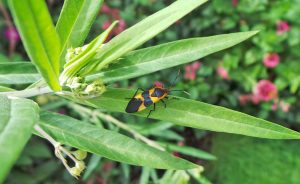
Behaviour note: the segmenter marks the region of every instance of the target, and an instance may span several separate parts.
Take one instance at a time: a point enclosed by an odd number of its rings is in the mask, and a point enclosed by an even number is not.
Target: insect
[[[156,105],[157,102],[161,102],[163,103],[165,108],[166,108],[166,103],[163,99],[168,99],[168,95],[169,95],[171,91],[182,91],[186,93],[188,93],[182,90],[171,90],[172,86],[173,87],[175,82],[178,77],[180,72],[178,72],[178,74],[172,83],[170,88],[165,88],[162,84],[157,82],[153,87],[148,90],[143,90],[142,88],[138,88],[134,94],[132,98],[129,98],[130,100],[125,110],[128,113],[132,113],[141,111],[145,109],[153,104],[153,109],[150,110],[148,116],[147,114],[147,118],[150,116],[151,112],[155,111]],[[138,94],[139,90],[143,92]]]

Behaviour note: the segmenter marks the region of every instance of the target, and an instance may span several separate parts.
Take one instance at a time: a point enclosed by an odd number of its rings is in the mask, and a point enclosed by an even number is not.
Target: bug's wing
[[[143,102],[143,101],[139,99],[134,98],[130,100],[125,110],[127,113],[131,113],[136,112],[138,111]]]

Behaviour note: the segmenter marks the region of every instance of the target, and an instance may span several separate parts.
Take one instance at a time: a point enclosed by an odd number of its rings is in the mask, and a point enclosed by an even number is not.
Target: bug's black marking
[[[144,105],[147,107],[153,104],[153,102],[150,97],[146,98],[144,100]]]
[[[129,102],[125,110],[128,114],[129,113],[137,112],[140,106],[143,102],[141,99],[132,98]]]
[[[158,98],[163,96],[166,92],[166,91],[160,88],[155,88],[153,94],[152,92],[151,97],[158,97]]]
[[[153,104],[153,102],[151,98],[150,97],[149,91],[144,91],[142,94],[142,95],[144,99],[144,105],[147,107]]]

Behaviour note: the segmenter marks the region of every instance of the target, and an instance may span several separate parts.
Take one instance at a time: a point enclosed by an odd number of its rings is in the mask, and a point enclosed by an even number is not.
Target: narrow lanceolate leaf
[[[122,57],[118,62],[111,64],[108,68],[103,71],[93,75],[88,76],[88,79],[103,78],[105,82],[110,82],[132,78],[147,74],[153,72],[172,67],[194,61],[208,55],[233,46],[243,41],[256,34],[258,31],[250,31],[248,32],[243,32],[219,35],[207,37],[186,39],[172,42],[134,51],[133,51]]]
[[[126,53],[133,50],[152,38],[167,28],[175,22],[208,0],[178,0],[174,2],[174,3],[160,11],[150,16],[133,26],[123,32],[114,38],[104,46],[101,50],[95,57],[96,60],[101,60],[101,63],[97,63],[96,70],[100,70],[108,65],[108,64],[124,55]],[[92,62],[89,68],[94,68],[95,66]],[[85,75],[84,70],[82,75]]]
[[[156,111],[151,113],[151,118],[171,122],[178,125],[183,126],[214,131],[232,133],[257,137],[275,139],[300,139],[300,133],[271,122],[261,119],[239,112],[222,107],[208,104],[197,101],[181,98],[177,99],[172,99],[167,101],[167,108],[164,108],[163,105],[158,104],[156,107]],[[135,90],[119,89],[109,89],[100,97],[94,98],[92,99],[79,101],[79,102],[93,107],[115,112],[120,112],[124,113],[128,102],[125,98],[130,98],[134,94]],[[150,107],[141,112],[131,114],[146,117],[152,107]]]
[[[61,43],[62,47],[61,52],[62,55],[61,58],[64,59],[66,49],[70,48],[74,48],[78,47],[82,45],[91,27],[94,20],[99,12],[103,0],[65,0],[64,4],[56,26],[56,30],[60,38]]]
[[[0,63],[0,84],[24,84],[33,83],[37,81],[41,78],[40,74],[38,73],[34,65],[33,65],[29,62],[3,62],[5,63]]]
[[[56,32],[54,27],[45,1],[41,0],[9,0],[9,6],[21,37],[26,50],[31,60],[36,66],[38,70],[52,89],[56,91],[62,90],[58,81],[59,69],[60,43],[59,38]]]
[[[16,91],[13,89],[8,87],[2,86],[0,86],[0,92],[7,92]]]
[[[172,144],[164,142],[159,142],[159,144],[161,144],[163,146],[168,150],[178,152],[187,155],[202,159],[209,160],[216,160],[217,158],[213,155],[209,153],[202,150],[187,146],[181,146],[174,144]]]
[[[198,167],[197,165],[182,159],[173,156],[166,152],[161,151],[118,133],[100,128],[77,120],[69,117],[52,113],[44,112],[41,115],[41,125],[45,131],[51,135],[56,140],[64,144],[83,150],[103,156],[110,159],[135,165],[164,169],[189,169]]]
[[[30,137],[34,123],[38,122],[39,117],[38,106],[35,102],[27,99],[10,99],[5,96],[0,95],[0,131],[0,167],[1,165],[0,174],[0,183],[3,183],[6,176],[9,172],[11,168],[19,156],[26,143]]]

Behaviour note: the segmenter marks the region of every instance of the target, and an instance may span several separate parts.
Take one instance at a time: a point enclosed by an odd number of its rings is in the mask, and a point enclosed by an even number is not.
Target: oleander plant
[[[299,115],[297,111],[300,80],[299,74],[300,24],[298,17],[300,10],[300,0],[243,0],[237,1],[209,0],[110,0],[67,0],[63,1],[43,0],[2,0],[0,4],[0,29],[3,33],[0,42],[0,183],[139,183],[178,184],[199,183],[203,184],[218,183],[300,183],[300,175],[291,171],[300,169],[300,159],[295,155],[300,151],[297,146],[300,136]],[[159,85],[174,89],[162,103],[158,102],[154,111],[149,107],[142,111],[129,114],[124,110],[139,87],[146,90]]]

